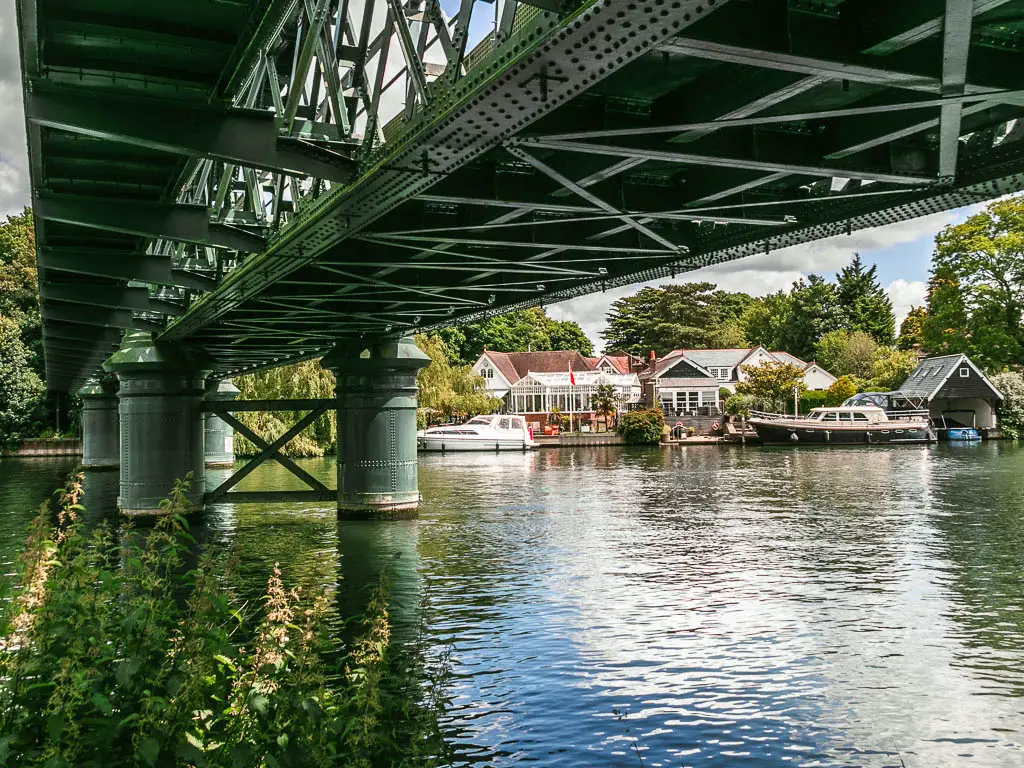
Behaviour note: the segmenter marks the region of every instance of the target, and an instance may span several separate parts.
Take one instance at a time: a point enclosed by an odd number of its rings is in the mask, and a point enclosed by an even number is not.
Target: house
[[[975,364],[964,353],[924,359],[903,383],[897,394],[906,400],[927,408],[934,422],[939,425],[945,423],[950,426],[972,426],[982,429],[991,429],[997,426],[996,411],[1002,399],[1002,395]]]
[[[522,416],[536,429],[547,422],[547,416],[555,409],[564,414],[574,413],[580,424],[594,422],[593,401],[600,386],[609,385],[614,388],[621,409],[641,401],[641,385],[636,373],[622,373],[613,363],[611,371],[607,365],[598,368],[593,359],[586,358],[577,351],[506,353],[485,350],[471,368],[483,378],[490,394],[503,400],[507,411]],[[575,382],[570,381],[570,368]],[[606,359],[600,357],[598,364]]]
[[[647,370],[640,374],[640,380],[643,387],[645,401],[651,405],[658,404],[666,414],[718,415],[719,411],[719,392],[720,382],[712,372],[687,357],[684,350],[675,350],[660,359],[653,359]]]
[[[608,355],[606,354],[594,361],[594,365],[595,369],[614,374],[627,374],[634,373],[639,369],[643,367],[643,362],[641,358],[634,358],[628,355]]]
[[[808,363],[787,352],[779,351],[774,351],[770,354],[780,362],[793,364],[803,369],[803,381],[808,390],[827,390],[838,378],[814,362]]]

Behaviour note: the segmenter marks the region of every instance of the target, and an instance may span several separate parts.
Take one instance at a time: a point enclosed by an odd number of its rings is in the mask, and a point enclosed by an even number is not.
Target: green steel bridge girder
[[[142,282],[157,285],[172,286],[204,291],[214,290],[217,280],[188,270],[173,268],[171,257],[144,253],[113,252],[96,249],[78,249],[43,247],[37,250],[37,261],[41,268],[64,273],[111,278],[118,280]]]
[[[39,286],[41,299],[116,309],[127,309],[173,316],[181,315],[185,311],[180,305],[151,297],[147,288],[139,287],[123,287],[85,284],[40,282]]]
[[[340,183],[349,182],[356,172],[357,161],[343,153],[327,148],[307,139],[279,135],[277,117],[270,112],[238,108],[195,107],[186,103],[175,104],[166,100],[115,98],[93,95],[84,100],[77,91],[61,89],[28,93],[26,108],[28,120],[39,125],[84,135],[191,157],[209,157],[244,166],[300,176],[305,175]]]
[[[209,211],[206,206],[142,201],[131,199],[112,200],[73,195],[47,195],[36,197],[33,204],[35,214],[38,218],[121,233],[225,248],[248,252],[261,252],[265,246],[264,236],[239,227],[210,221]]]

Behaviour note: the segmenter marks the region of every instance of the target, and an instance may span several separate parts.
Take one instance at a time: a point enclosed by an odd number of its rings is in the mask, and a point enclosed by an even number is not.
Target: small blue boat
[[[981,436],[978,430],[972,427],[956,427],[954,428],[948,428],[944,430],[946,439],[950,441],[965,442],[975,442],[981,440]]]

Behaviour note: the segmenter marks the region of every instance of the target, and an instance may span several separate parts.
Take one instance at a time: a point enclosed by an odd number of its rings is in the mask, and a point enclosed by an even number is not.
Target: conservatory
[[[543,417],[555,410],[565,414],[573,413],[582,415],[582,422],[593,416],[593,402],[601,385],[609,385],[614,388],[619,410],[625,410],[627,405],[638,403],[641,398],[641,385],[636,374],[612,374],[601,371],[585,371],[573,372],[574,385],[570,379],[570,373],[566,371],[553,373],[529,373],[512,386],[505,399],[506,406],[510,412],[527,416],[529,421],[541,421],[540,417],[530,420],[530,416]]]

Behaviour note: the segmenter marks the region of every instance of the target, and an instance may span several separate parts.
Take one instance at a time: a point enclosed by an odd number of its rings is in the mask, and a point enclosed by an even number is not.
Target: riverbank
[[[78,456],[82,455],[82,443],[81,439],[62,438],[58,439],[44,439],[24,440],[16,447],[3,449],[0,453],[0,457],[11,458]]]

